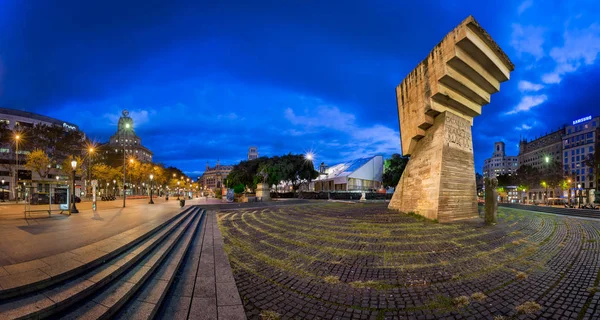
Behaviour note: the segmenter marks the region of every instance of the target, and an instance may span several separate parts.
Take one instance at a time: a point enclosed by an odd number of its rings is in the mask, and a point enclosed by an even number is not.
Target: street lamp
[[[582,196],[581,184],[578,184],[577,187],[578,188],[579,196],[578,207],[581,208]]]
[[[77,162],[74,157],[72,161],[71,160],[71,165],[73,170],[72,181],[72,205],[70,213],[79,213],[79,212],[76,207],[75,202],[75,177],[77,165]]]
[[[86,195],[91,196],[91,157],[95,150],[94,147],[89,147],[88,150],[88,164],[87,169],[88,177],[86,187]]]
[[[18,134],[15,135],[16,153],[16,162],[15,181],[14,185],[15,191],[15,199],[17,204],[18,202],[18,191],[17,187],[18,183],[18,179],[19,161],[18,157],[19,151],[19,147],[20,135]]]
[[[567,180],[567,181],[569,185],[568,188],[568,205],[571,206],[571,184],[572,180],[570,179]]]
[[[177,200],[180,200],[180,194],[179,196],[180,192],[179,189],[180,181],[177,181],[177,196],[178,196]]]
[[[126,179],[126,148],[126,144],[123,140],[123,138],[121,135],[121,141],[123,144],[123,207],[127,206],[126,205],[126,185],[125,187]],[[130,129],[130,123],[128,122],[126,123],[125,124],[125,129],[128,130]]]
[[[541,183],[544,188],[545,186],[545,190],[546,190],[544,194],[546,205],[548,205],[547,196],[548,193],[547,192],[548,189],[546,188],[548,187],[546,182],[545,181],[541,181],[543,182]]]
[[[150,177],[150,199],[149,204],[154,204],[153,199],[153,192],[152,188],[153,182],[153,176],[154,178],[153,174],[150,174],[149,179]]]
[[[4,201],[4,189],[5,181],[6,180],[2,179],[2,201]]]

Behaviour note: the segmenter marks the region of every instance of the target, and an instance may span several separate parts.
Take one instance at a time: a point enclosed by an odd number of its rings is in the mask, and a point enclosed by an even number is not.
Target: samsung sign
[[[586,121],[591,120],[592,117],[590,116],[586,116],[588,117],[581,118],[573,121],[573,125],[575,125]]]

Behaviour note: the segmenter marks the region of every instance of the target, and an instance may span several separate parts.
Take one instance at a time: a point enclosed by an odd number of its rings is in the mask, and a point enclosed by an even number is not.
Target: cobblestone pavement
[[[499,224],[487,227],[480,221],[446,224],[438,224],[411,215],[396,213],[379,204],[329,204],[301,205],[228,211],[220,211],[218,218],[238,289],[242,298],[247,317],[253,319],[279,314],[282,319],[600,319],[600,221],[554,216],[507,208],[499,208]]]

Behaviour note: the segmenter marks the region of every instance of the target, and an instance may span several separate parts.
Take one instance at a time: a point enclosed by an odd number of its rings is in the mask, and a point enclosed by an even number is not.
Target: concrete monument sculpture
[[[499,91],[501,82],[507,81],[514,66],[506,55],[473,17],[469,16],[444,38],[418,66],[406,77],[396,89],[402,151],[403,155],[410,155],[410,159],[388,207],[404,212],[413,212],[441,222],[446,222],[477,217],[477,201],[471,130],[474,117],[480,115],[482,106],[489,103],[491,94]]]

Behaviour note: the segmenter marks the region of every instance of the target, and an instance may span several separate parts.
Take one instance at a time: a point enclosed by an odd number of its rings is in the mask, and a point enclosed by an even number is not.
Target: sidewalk
[[[31,219],[23,219],[23,206],[0,206],[1,213],[0,228],[0,266],[27,261],[76,249],[126,231],[144,223],[158,219],[164,221],[180,211],[179,202],[171,197],[168,202],[162,198],[154,200],[155,204],[148,204],[148,199],[126,200],[126,208],[122,208],[122,199],[108,202],[98,202],[98,210],[93,214],[90,201],[78,204],[79,214],[65,215],[53,214],[51,218]],[[186,205],[200,205],[220,202],[219,199],[200,199],[186,200]],[[12,209],[17,208],[17,213]]]

